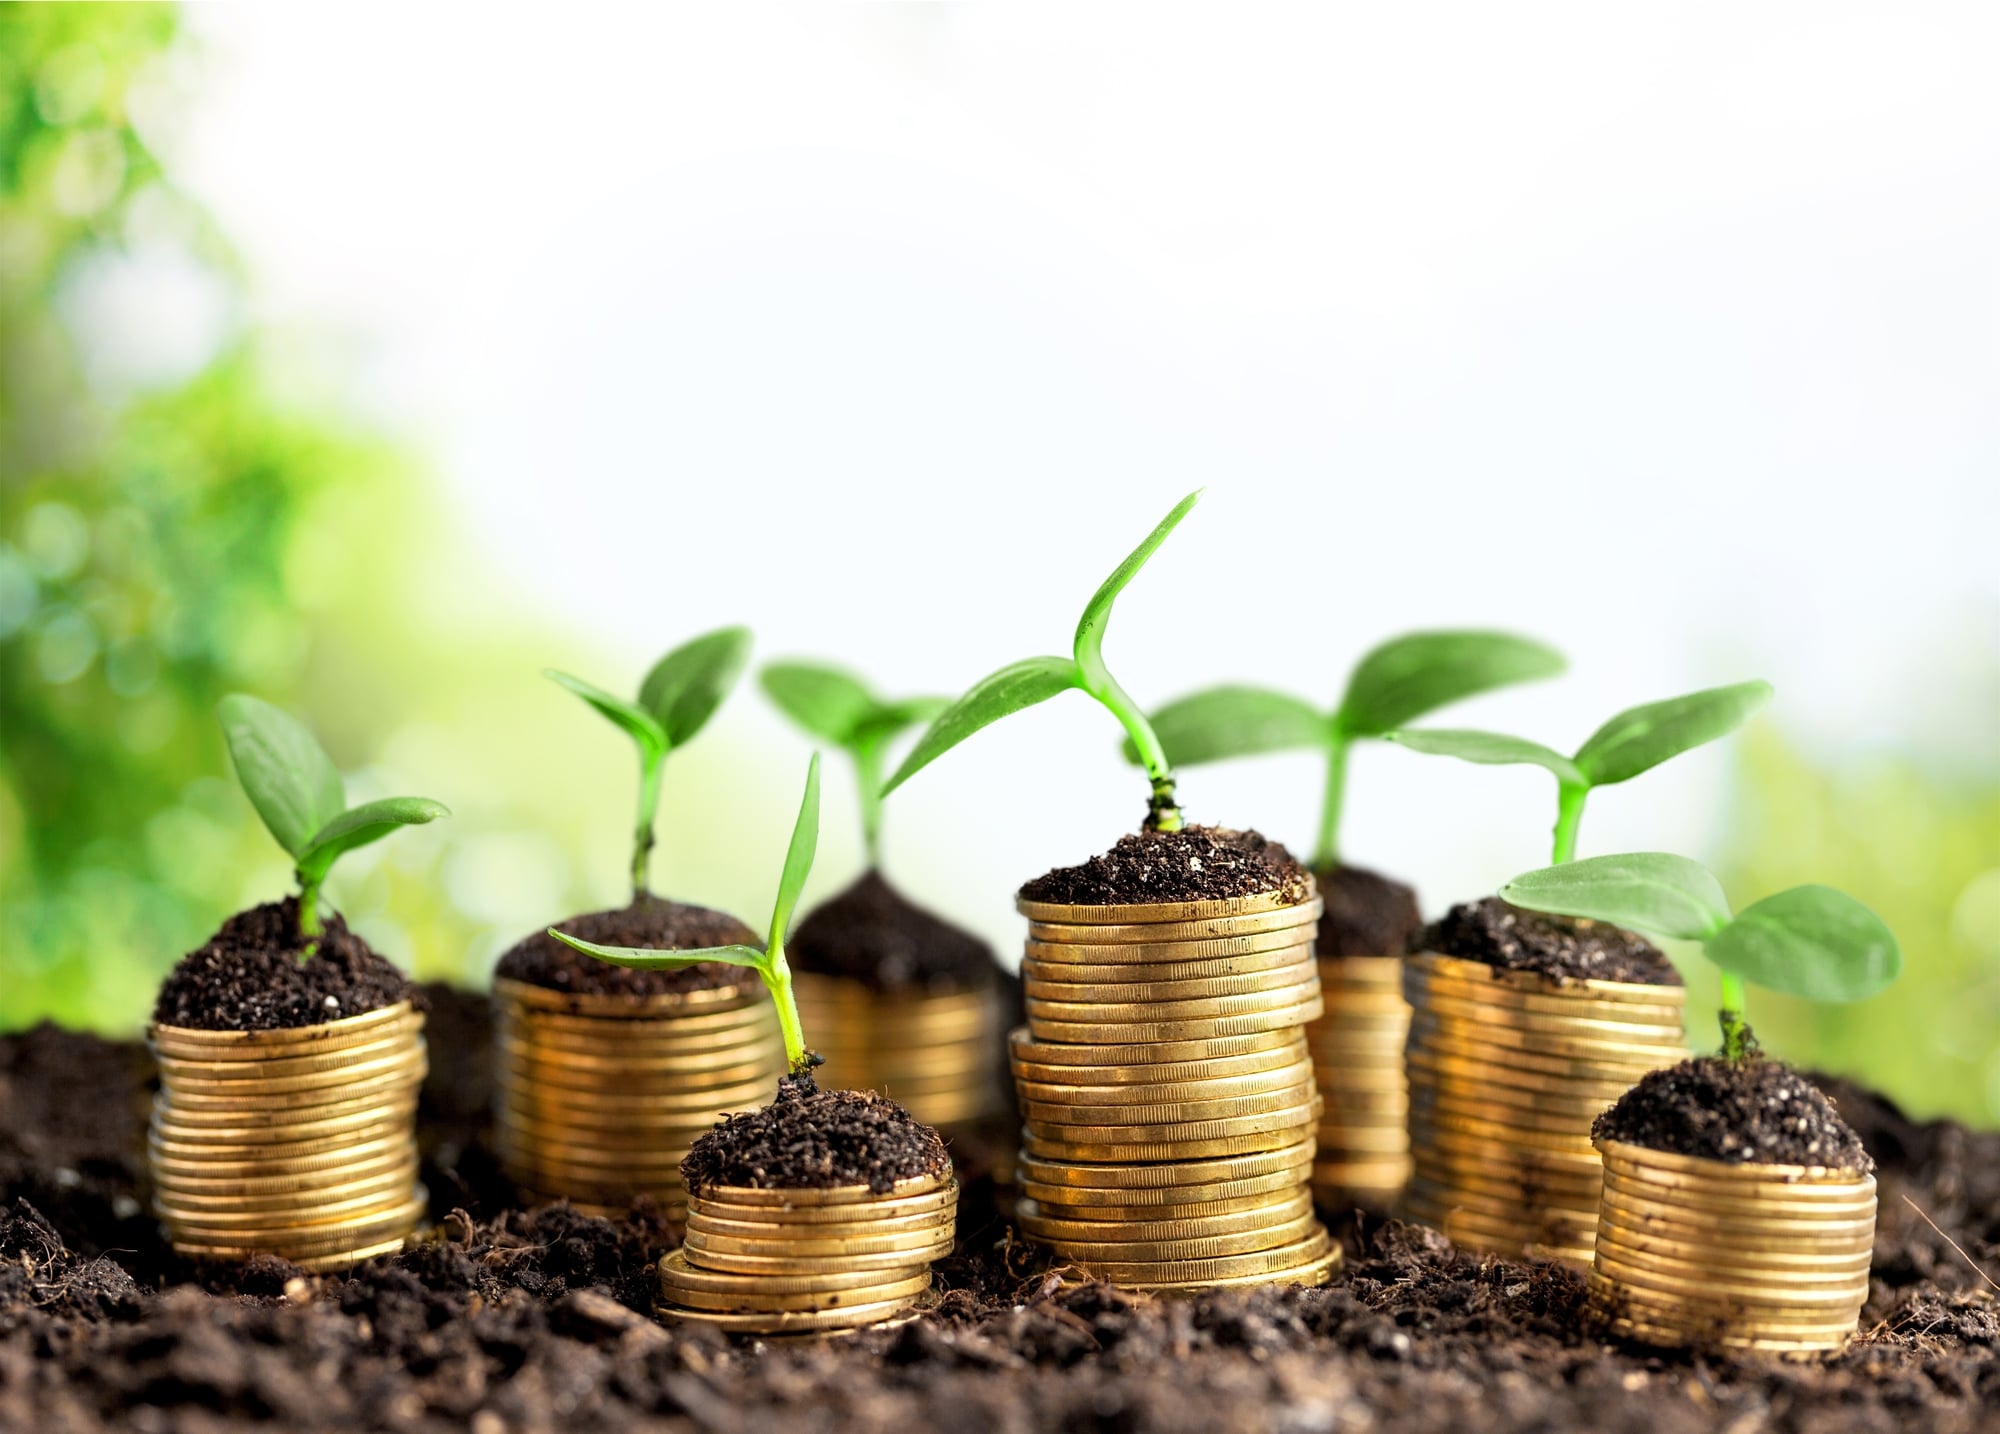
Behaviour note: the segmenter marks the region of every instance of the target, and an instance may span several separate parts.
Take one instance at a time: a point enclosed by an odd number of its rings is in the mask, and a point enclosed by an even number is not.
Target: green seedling
[[[298,912],[300,935],[316,939],[322,929],[319,913],[320,892],[335,861],[345,853],[375,842],[400,827],[427,823],[450,813],[443,804],[423,797],[384,798],[348,809],[343,779],[329,756],[304,725],[274,705],[244,694],[231,694],[218,703],[218,716],[241,786],[271,834],[293,858],[300,891]],[[306,956],[313,954],[318,942],[308,941]]]
[[[1565,667],[1563,656],[1538,642],[1504,633],[1479,631],[1416,632],[1384,642],[1365,655],[1352,672],[1339,705],[1330,713],[1288,693],[1231,684],[1195,693],[1164,706],[1150,717],[1155,731],[1173,764],[1183,767],[1230,758],[1298,749],[1323,751],[1328,763],[1314,866],[1323,870],[1340,864],[1338,839],[1349,749],[1357,739],[1381,739],[1408,722],[1444,706],[1495,688],[1559,674]],[[1137,747],[1129,739],[1124,748],[1127,761],[1137,761]]]
[[[809,763],[803,798],[787,852],[764,950],[741,944],[681,950],[663,950],[605,946],[581,940],[550,927],[548,934],[587,954],[616,965],[644,970],[675,969],[704,962],[718,962],[756,969],[776,1006],[783,1035],[789,1070],[798,1075],[817,1062],[806,1050],[785,948],[789,925],[816,854],[820,799],[819,756],[816,752]]]
[[[655,818],[666,756],[694,738],[736,684],[748,660],[752,636],[746,627],[729,627],[700,636],[668,652],[653,666],[642,684],[636,702],[628,701],[564,672],[546,668],[544,675],[584,700],[633,739],[640,759],[640,784],[631,871],[634,900],[650,895],[650,860],[655,841]]]
[[[882,763],[888,744],[908,728],[931,720],[950,705],[948,699],[921,697],[891,703],[878,698],[855,676],[831,666],[795,661],[768,664],[759,675],[762,686],[774,703],[805,731],[846,751],[855,767],[867,860],[871,868],[878,867],[882,800]]]
[[[1817,884],[1791,888],[1757,902],[1733,916],[1719,881],[1700,863],[1668,853],[1637,853],[1593,858],[1528,872],[1501,888],[1500,896],[1517,907],[1607,922],[1657,937],[1697,941],[1721,974],[1721,1025],[1724,1056],[1739,1061],[1755,1048],[1744,1016],[1746,983],[1814,1001],[1839,1003],[1867,999],[1899,975],[1903,959],[1895,936],[1873,911],[1842,892]]]
[[[1175,831],[1184,825],[1175,797],[1175,778],[1166,753],[1146,716],[1107,669],[1102,654],[1104,631],[1117,597],[1200,498],[1199,490],[1186,496],[1100,586],[1088,603],[1076,628],[1071,657],[1035,657],[1016,662],[989,675],[937,716],[883,790],[884,797],[934,760],[992,722],[1076,688],[1083,691],[1107,708],[1123,726],[1152,785],[1145,825],[1150,830]]]
[[[1700,691],[1627,709],[1608,720],[1570,757],[1525,739],[1481,731],[1436,729],[1402,729],[1384,734],[1388,739],[1415,750],[1490,765],[1537,764],[1552,773],[1558,782],[1558,815],[1554,830],[1553,863],[1571,862],[1586,798],[1594,788],[1622,783],[1679,754],[1733,732],[1771,697],[1772,688],[1761,680]]]

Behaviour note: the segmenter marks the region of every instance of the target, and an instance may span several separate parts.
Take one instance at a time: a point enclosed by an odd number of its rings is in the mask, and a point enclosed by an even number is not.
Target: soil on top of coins
[[[623,967],[589,956],[539,930],[525,937],[503,955],[495,970],[497,976],[566,993],[638,997],[756,986],[759,979],[752,969],[710,961],[672,969],[646,970]],[[763,941],[737,918],[708,908],[674,902],[648,895],[620,908],[581,914],[558,924],[556,930],[601,945],[663,950],[690,949],[735,944],[763,947]]]
[[[1874,1166],[1860,1138],[1817,1087],[1778,1061],[1752,1056],[1740,1062],[1705,1056],[1649,1073],[1594,1121],[1593,1136],[1667,1152],[1731,1163],[1754,1162],[1826,1167],[1866,1175]]]
[[[298,928],[298,901],[295,896],[245,910],[231,917],[204,945],[180,959],[164,981],[157,996],[153,1019],[157,1024],[204,1030],[264,1030],[298,1028],[365,1014],[409,998],[412,988],[402,972],[349,930],[339,913],[324,913],[318,938],[303,937]],[[318,946],[308,959],[307,948],[315,938]]]
[[[1683,980],[1663,953],[1642,937],[1606,923],[1534,912],[1512,906],[1495,896],[1455,906],[1445,916],[1414,934],[1408,948],[1484,963],[1498,970],[1533,970],[1558,981],[1586,979],[1679,987]]]
[[[1030,901],[1084,905],[1114,905],[1213,900],[1277,893],[1292,901],[1305,901],[1310,893],[1310,875],[1285,847],[1257,833],[1196,825],[1171,832],[1145,831],[1122,837],[1112,849],[1077,866],[1054,869],[1022,886],[1019,894]]]
[[[793,929],[787,955],[796,970],[849,980],[884,993],[964,991],[992,986],[1000,970],[991,947],[974,935],[911,903],[876,870],[870,870],[841,892],[812,911]]]
[[[1326,1288],[1217,1289],[1189,1299],[1156,1298],[1088,1281],[1037,1251],[1011,1226],[996,1175],[1012,1164],[1004,1128],[953,1138],[961,1188],[956,1251],[935,1266],[937,1303],[914,1324],[827,1341],[755,1340],[651,1319],[657,1258],[677,1234],[644,1205],[611,1222],[560,1207],[456,1209],[479,1184],[490,1061],[483,997],[432,990],[435,1039],[421,1131],[435,1222],[414,1247],[341,1274],[310,1276],[277,1259],[203,1269],[176,1261],[143,1208],[144,1048],[43,1028],[0,1038],[0,1428],[93,1434],[97,1431],[378,1430],[401,1434],[589,1429],[598,1434],[975,1428],[1181,1434],[1262,1430],[1512,1434],[1821,1434],[1906,1430],[1953,1434],[2000,1428],[2000,1307],[1977,1266],[2000,1277],[2000,1134],[1911,1119],[1881,1097],[1840,1081],[1819,1081],[1877,1162],[1881,1201],[1869,1299],[1852,1345],[1821,1363],[1661,1351],[1600,1341],[1585,1320],[1584,1279],[1568,1266],[1481,1256],[1426,1227],[1325,1212],[1347,1249],[1347,1266]],[[439,1163],[466,1177],[447,1187]]]
[[[774,1100],[756,1111],[730,1115],[696,1141],[680,1167],[688,1189],[697,1193],[717,1186],[772,1189],[815,1188],[865,1184],[878,1193],[887,1193],[898,1180],[945,1173],[952,1162],[937,1131],[919,1122],[896,1102],[870,1091],[820,1090],[809,1072],[782,1077]]]
[[[1314,869],[1312,874],[1325,907],[1317,928],[1316,953],[1322,957],[1404,955],[1410,938],[1423,924],[1416,892],[1409,886],[1365,868],[1344,865]]]

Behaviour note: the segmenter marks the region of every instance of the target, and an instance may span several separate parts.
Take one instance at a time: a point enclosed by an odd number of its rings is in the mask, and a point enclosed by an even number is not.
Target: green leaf
[[[952,705],[950,699],[939,697],[920,697],[878,706],[855,728],[853,746],[860,747],[885,743],[909,727],[928,723]]]
[[[1660,937],[1705,941],[1730,921],[1728,901],[1715,877],[1701,864],[1679,856],[1662,853],[1631,853],[1577,860],[1527,873],[1504,885],[1499,893],[1508,903],[1528,909],[1596,920]]]
[[[1705,943],[1705,952],[1719,967],[1763,988],[1815,1001],[1846,1002],[1865,999],[1887,986],[1902,970],[1902,955],[1894,934],[1872,910],[1842,892],[1823,886],[1809,885],[1788,889],[1751,905]]]
[[[781,950],[797,902],[810,873],[816,853],[820,808],[820,757],[816,751],[810,758],[803,797],[789,845],[774,906],[768,939],[770,950]]]
[[[281,709],[247,694],[232,694],[222,699],[216,710],[241,786],[268,829],[286,851],[297,858],[309,847],[316,832],[345,808],[344,784],[336,767],[306,727]]]
[[[1245,686],[1223,686],[1198,692],[1166,704],[1149,717],[1153,728],[1174,767],[1187,766],[1229,758],[1300,748],[1323,748],[1331,738],[1329,719],[1307,702],[1284,693]],[[1123,749],[1127,762],[1139,762],[1136,745],[1128,738]]]
[[[333,863],[345,853],[377,841],[400,827],[427,823],[450,814],[449,809],[435,800],[415,797],[397,797],[368,802],[338,816],[315,833],[305,851],[298,854],[297,867],[303,881],[315,884],[324,880]]]
[[[761,685],[774,704],[810,734],[845,748],[855,745],[857,729],[882,706],[870,691],[855,677],[834,667],[806,662],[787,661],[767,664],[760,673]]]
[[[1184,497],[1103,583],[1087,604],[1075,633],[1073,651],[1078,668],[1085,674],[1099,674],[1102,670],[1101,648],[1105,628],[1116,598],[1198,501],[1202,490],[1198,489]]]
[[[1335,721],[1351,736],[1380,736],[1442,706],[1497,688],[1556,675],[1566,668],[1562,655],[1539,642],[1499,631],[1439,631],[1414,633],[1386,641],[1365,655],[1352,672]]]
[[[763,971],[768,965],[766,953],[750,946],[732,944],[716,947],[667,950],[604,946],[568,935],[554,928],[548,928],[549,935],[584,953],[616,965],[642,970],[677,969],[705,962],[713,962],[751,968]]]
[[[652,715],[664,733],[670,749],[684,745],[701,730],[737,682],[749,658],[752,638],[749,628],[738,626],[716,630],[679,646],[660,659],[646,677],[640,689],[640,706]]]
[[[1576,753],[1575,761],[1593,786],[1611,785],[1627,780],[1685,751],[1717,739],[1735,730],[1773,695],[1769,684],[1761,680],[1695,692],[1629,709],[1608,720]]]
[[[1507,735],[1464,729],[1416,729],[1391,731],[1381,734],[1386,740],[1422,753],[1451,756],[1470,762],[1493,765],[1531,764],[1544,767],[1565,783],[1588,785],[1583,775],[1569,758],[1537,743]]]
[[[1066,657],[1036,657],[1014,663],[986,677],[943,711],[932,723],[883,789],[884,797],[944,753],[993,722],[1081,685],[1075,663]]]
[[[651,714],[617,696],[571,675],[554,669],[544,669],[544,675],[584,700],[633,738],[648,761],[658,761],[671,745],[665,730]]]

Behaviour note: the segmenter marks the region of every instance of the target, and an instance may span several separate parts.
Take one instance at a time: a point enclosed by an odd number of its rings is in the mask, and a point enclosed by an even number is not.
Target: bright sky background
[[[957,690],[1008,659],[1065,648],[1082,600],[1182,491],[1207,484],[1207,498],[1122,602],[1108,644],[1114,670],[1148,703],[1218,679],[1252,679],[1332,700],[1353,657],[1388,633],[1423,625],[1511,625],[1564,647],[1573,675],[1452,712],[1568,748],[1619,706],[1754,674],[1778,684],[1777,719],[1829,750],[1993,754],[2000,636],[2000,7],[1795,5],[568,7],[533,19],[440,6],[215,5],[190,12],[205,47],[174,154],[251,263],[259,312],[351,383],[349,399],[431,452],[493,588],[642,665],[674,640],[726,620],[752,623],[764,653],[839,657],[896,691]],[[890,863],[929,898],[1012,944],[1008,894],[1020,879],[1101,848],[1140,816],[1144,785],[1115,761],[1110,717],[1072,696],[985,733],[891,802]],[[1346,833],[1352,857],[1417,879],[1434,909],[1543,860],[1554,800],[1542,772],[1470,768],[1382,748],[1356,756]],[[1723,752],[1597,797],[1581,850],[1709,847]],[[1302,757],[1191,773],[1182,788],[1192,813],[1308,843],[1320,779]],[[782,833],[803,748],[750,698],[726,716],[775,755],[755,820]]]

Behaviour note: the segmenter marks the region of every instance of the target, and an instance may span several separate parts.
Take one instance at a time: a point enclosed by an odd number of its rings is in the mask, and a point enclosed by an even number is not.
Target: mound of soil
[[[206,944],[179,961],[160,988],[153,1019],[157,1024],[204,1030],[262,1030],[301,1027],[356,1016],[394,1004],[412,994],[405,975],[349,930],[339,913],[324,913],[316,953],[305,959],[310,940],[298,932],[298,898],[257,906],[231,917]]]
[[[1118,905],[1157,902],[1216,900],[1281,892],[1288,900],[1305,901],[1310,894],[1310,874],[1284,847],[1254,832],[1191,825],[1177,832],[1144,831],[1124,837],[1109,851],[1078,866],[1054,869],[1022,886],[1019,895],[1031,901],[1085,905]]]
[[[1405,954],[1409,939],[1423,924],[1415,889],[1370,870],[1352,866],[1315,868],[1312,874],[1325,906],[1317,930],[1316,951],[1319,956],[1399,956]]]
[[[527,936],[500,958],[495,975],[561,992],[598,995],[648,996],[756,986],[759,977],[748,968],[710,962],[668,970],[639,970],[613,965],[580,952],[540,930]],[[601,945],[662,950],[692,949],[734,944],[763,947],[763,940],[736,918],[707,908],[645,896],[622,908],[577,915],[557,925],[563,933]]]
[[[1683,984],[1680,976],[1662,952],[1640,936],[1605,923],[1534,912],[1514,907],[1495,896],[1453,907],[1445,917],[1417,932],[1408,943],[1410,952],[1424,951],[1484,963],[1497,969],[1535,971],[1559,981],[1585,979],[1670,986]]]
[[[993,984],[999,970],[992,949],[977,937],[913,904],[873,869],[805,917],[793,931],[786,953],[794,969],[854,981],[879,992],[943,992],[979,989]]]
[[[1866,1175],[1874,1167],[1859,1137],[1820,1090],[1780,1062],[1754,1057],[1736,1063],[1717,1057],[1701,1057],[1650,1073],[1593,1122],[1593,1136],[1672,1153],[1732,1163],[1756,1162],[1828,1167]]]
[[[809,1072],[782,1078],[773,1102],[756,1111],[732,1115],[697,1140],[681,1166],[684,1181],[694,1193],[715,1186],[781,1189],[865,1184],[878,1193],[887,1192],[897,1180],[944,1173],[951,1163],[937,1131],[919,1122],[897,1103],[873,1092],[844,1090],[820,1091]]]

